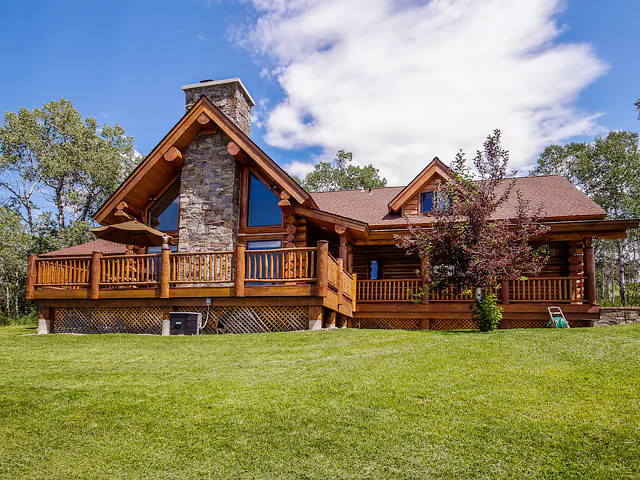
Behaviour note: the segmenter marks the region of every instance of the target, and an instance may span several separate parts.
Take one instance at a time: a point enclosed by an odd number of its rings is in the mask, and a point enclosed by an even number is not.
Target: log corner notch
[[[184,163],[184,159],[182,153],[179,149],[173,146],[167,150],[163,157],[165,161],[173,164],[181,168]]]
[[[199,125],[201,134],[206,135],[211,135],[217,133],[218,129],[216,125],[209,116],[205,113],[201,113],[197,118],[197,122]]]
[[[226,151],[237,161],[242,165],[248,165],[249,161],[249,157],[235,142],[231,141],[227,144]]]

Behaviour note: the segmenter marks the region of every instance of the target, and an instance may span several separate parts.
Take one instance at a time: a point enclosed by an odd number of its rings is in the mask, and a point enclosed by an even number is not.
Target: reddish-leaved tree
[[[478,151],[473,161],[476,172],[475,179],[465,163],[464,153],[460,152],[451,168],[451,177],[445,182],[437,182],[431,223],[429,227],[414,226],[408,217],[408,234],[398,238],[400,247],[406,249],[408,253],[417,253],[422,261],[422,275],[428,288],[439,291],[451,285],[478,288],[478,297],[482,297],[482,292],[497,286],[502,279],[518,278],[527,275],[537,275],[545,265],[551,253],[548,247],[532,247],[530,239],[545,232],[548,228],[538,222],[543,212],[543,205],[533,206],[530,200],[524,198],[516,188],[516,181],[507,170],[509,155],[500,145],[500,131],[496,130],[484,143],[484,151]],[[505,210],[515,194],[515,207],[513,217],[505,220],[500,213]]]

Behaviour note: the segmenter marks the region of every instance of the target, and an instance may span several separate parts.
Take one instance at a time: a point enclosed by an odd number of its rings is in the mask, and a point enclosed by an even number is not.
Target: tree
[[[532,173],[537,175],[544,174],[555,174],[562,175],[576,185],[606,211],[609,217],[616,219],[635,218],[640,212],[640,153],[637,133],[626,131],[612,131],[605,137],[599,137],[589,143],[572,143],[564,146],[552,145],[545,149]],[[623,305],[627,303],[625,269],[625,241],[616,239],[615,248],[615,261],[617,265],[617,277],[620,299]],[[607,250],[601,242],[596,249],[602,252]]]
[[[533,248],[529,241],[532,237],[545,232],[548,228],[536,222],[542,215],[541,205],[534,209],[530,200],[523,197],[516,189],[516,180],[508,178],[507,168],[509,155],[500,145],[500,131],[496,130],[484,143],[484,151],[478,151],[473,161],[478,177],[473,177],[466,165],[464,154],[460,151],[451,169],[451,177],[445,183],[437,182],[435,205],[430,226],[425,228],[412,225],[408,217],[409,235],[399,237],[399,246],[411,253],[417,253],[421,260],[423,278],[429,289],[441,291],[452,284],[466,288],[477,287],[476,306],[481,330],[489,330],[495,327],[501,316],[497,315],[496,296],[491,293],[501,279],[517,278],[526,275],[538,275],[551,254],[546,247]],[[494,213],[515,195],[515,217],[508,220],[495,220]],[[485,323],[487,314],[493,316]],[[428,293],[421,290],[420,295]]]
[[[89,220],[90,213],[101,204],[135,166],[137,160],[132,145],[133,138],[126,136],[122,127],[105,125],[100,128],[94,118],[83,119],[69,100],[61,99],[30,110],[23,107],[17,113],[5,112],[3,124],[0,128],[0,172],[2,176],[0,190],[9,204],[17,206],[33,234],[37,201],[50,201],[56,209],[57,230],[62,232],[69,222]]]
[[[10,208],[0,206],[0,296],[3,300],[0,309],[8,316],[13,312],[17,318],[24,304],[24,294],[27,263],[26,259],[30,251],[31,237],[26,231],[20,215]]]
[[[353,157],[352,153],[341,150],[337,152],[336,157],[333,162],[321,162],[315,165],[313,170],[306,175],[301,184],[306,191],[321,192],[365,188],[374,188],[385,187],[387,183],[386,179],[379,176],[379,170],[372,165],[368,165],[363,167],[352,165]]]

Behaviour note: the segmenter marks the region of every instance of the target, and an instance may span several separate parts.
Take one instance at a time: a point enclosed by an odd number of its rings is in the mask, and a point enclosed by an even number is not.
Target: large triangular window
[[[179,224],[179,202],[180,184],[178,180],[152,205],[148,212],[148,225],[161,231],[166,232],[177,232]]]
[[[270,226],[282,224],[282,209],[278,206],[279,198],[257,177],[251,172],[249,182],[248,226]]]

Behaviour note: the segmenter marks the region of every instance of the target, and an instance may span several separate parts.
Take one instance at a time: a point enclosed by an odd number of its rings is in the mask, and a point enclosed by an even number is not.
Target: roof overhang
[[[323,211],[302,206],[296,206],[292,209],[295,214],[306,218],[322,228],[329,230],[334,231],[336,226],[341,226],[346,228],[352,238],[357,239],[366,239],[370,232],[369,225],[366,223],[338,215]]]

